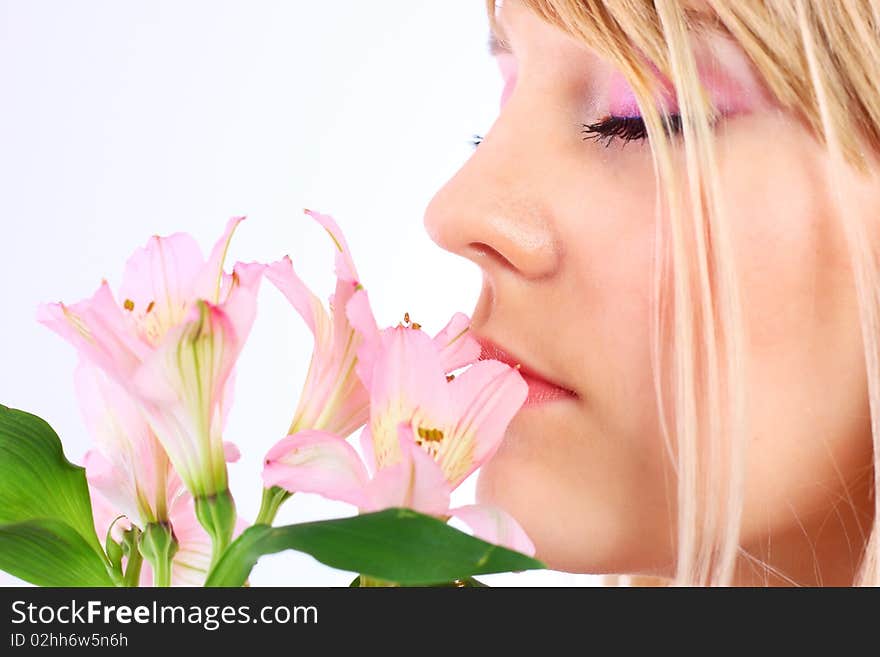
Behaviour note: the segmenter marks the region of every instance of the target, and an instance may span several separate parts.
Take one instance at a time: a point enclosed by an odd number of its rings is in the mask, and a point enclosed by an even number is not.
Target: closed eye
[[[647,139],[647,131],[642,117],[634,116],[623,117],[609,115],[592,124],[582,124],[581,133],[585,135],[583,140],[592,139],[608,147],[615,138],[620,139],[625,143],[630,141],[643,140]],[[664,127],[668,135],[681,133],[681,119],[679,114],[664,115]]]

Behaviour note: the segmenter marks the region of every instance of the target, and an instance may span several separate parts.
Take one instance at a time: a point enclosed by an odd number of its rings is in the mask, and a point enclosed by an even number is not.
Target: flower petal
[[[114,466],[113,463],[96,450],[90,450],[85,454],[83,463],[90,488],[97,492],[105,502],[101,518],[98,517],[98,506],[93,509],[96,525],[101,523],[105,532],[109,524],[106,520],[120,514],[124,515],[134,523],[141,527],[145,526],[145,520],[142,516],[138,504],[136,487],[134,482],[126,477],[124,473]],[[104,538],[104,534],[99,534],[100,538]]]
[[[166,237],[155,235],[151,237],[145,246],[135,251],[127,261],[119,293],[124,307],[136,321],[144,338],[152,344],[158,343],[167,330],[181,321],[186,314],[193,295],[196,279],[204,264],[203,255],[196,240],[189,234],[177,233]]]
[[[295,274],[289,257],[270,265],[266,275],[284,294],[308,324],[315,337],[315,345],[304,385],[291,427],[291,432],[312,429],[326,430],[346,437],[365,423],[368,417],[369,395],[353,368],[361,338],[350,325],[345,314],[345,303],[354,291],[354,283],[338,280],[336,292],[330,300],[331,315],[328,315],[320,301]]]
[[[458,444],[455,450],[446,451],[442,454],[441,463],[454,487],[494,454],[503,439],[507,426],[523,404],[528,394],[528,386],[515,368],[496,360],[482,360],[471,366],[449,384],[453,417],[458,418],[454,431]]]
[[[469,334],[470,324],[470,317],[460,312],[454,315],[446,326],[432,339],[440,352],[444,371],[449,372],[475,362],[480,358],[481,346],[473,336]]]
[[[358,454],[346,441],[335,435],[324,431],[306,430],[282,439],[267,454],[262,478],[266,487],[279,486],[291,492],[317,493],[327,498],[346,502],[359,506],[364,503],[364,490],[368,480],[367,472]]]
[[[335,270],[337,278],[345,281],[358,283],[358,275],[347,243],[341,230],[334,220],[331,216],[305,209],[304,212],[323,226],[333,241],[338,251],[336,258]]]
[[[207,259],[193,278],[191,297],[195,299],[201,299],[209,301],[215,305],[221,303],[223,297],[222,293],[224,285],[223,268],[229,245],[235,230],[246,217],[240,216],[228,219],[224,232],[213,247],[211,252]]]
[[[415,444],[411,428],[403,422],[399,428],[401,460],[396,464],[379,469],[368,486],[367,491],[367,504],[361,507],[363,511],[375,511],[392,507],[406,507],[424,513],[434,515],[446,515],[449,508],[451,490],[441,469],[429,455]]]
[[[236,462],[240,459],[241,455],[240,451],[237,446],[233,443],[228,441],[223,441],[223,449],[225,461],[228,463],[232,463]]]
[[[376,358],[382,345],[381,334],[371,309],[366,289],[359,289],[353,294],[345,306],[346,315],[351,326],[361,336],[361,343],[357,351],[356,373],[366,388],[370,389],[372,382],[372,376]]]
[[[400,422],[411,423],[415,426],[437,426],[448,416],[450,388],[445,377],[438,352],[428,335],[420,330],[404,327],[392,327],[384,330],[381,335],[383,345],[376,357],[370,388],[371,408],[370,422],[377,466],[381,468],[395,464],[399,458],[398,426]]]
[[[222,415],[220,407],[224,389],[241,347],[230,319],[222,309],[200,300],[194,306],[186,321],[168,333],[164,341],[136,373],[133,384],[143,411],[176,470],[194,495],[209,495],[226,489],[226,471],[222,440]]]
[[[223,301],[219,306],[231,322],[235,332],[236,341],[240,349],[247,339],[255,319],[258,290],[266,269],[265,265],[258,263],[235,263],[230,288]]]
[[[177,491],[162,490],[167,484],[168,459],[136,404],[128,394],[96,367],[81,361],[75,373],[76,392],[87,427],[96,444],[104,465],[98,463],[98,454],[92,450],[87,457],[87,464],[92,463],[92,471],[88,473],[93,484],[123,512],[140,525],[154,519],[157,510],[163,506],[166,494],[174,495]],[[107,469],[113,472],[112,479]]]
[[[91,298],[69,306],[62,303],[42,304],[38,309],[37,320],[71,343],[83,357],[105,371],[111,377],[124,385],[139,365],[143,357],[150,352],[150,346],[138,339],[130,329],[128,321],[114,298],[107,282],[103,281],[101,285]]]
[[[173,504],[170,511],[170,518],[174,534],[178,543],[178,550],[173,556],[171,582],[172,586],[186,586],[197,587],[203,585],[209,569],[212,551],[211,539],[196,517],[192,496],[185,492]]]
[[[491,543],[503,546],[530,556],[535,556],[535,546],[523,529],[511,515],[497,507],[485,505],[467,505],[452,510],[450,514],[466,523],[473,531],[475,536]]]
[[[111,537],[118,542],[122,540],[124,531],[131,528],[132,522],[96,489],[89,484],[89,489],[95,530],[99,540],[103,546],[108,532],[112,530]]]
[[[266,276],[284,295],[304,320],[315,337],[317,344],[328,345],[331,339],[330,330],[331,322],[322,302],[303,282],[295,272],[290,257],[286,257],[269,265],[266,270]]]

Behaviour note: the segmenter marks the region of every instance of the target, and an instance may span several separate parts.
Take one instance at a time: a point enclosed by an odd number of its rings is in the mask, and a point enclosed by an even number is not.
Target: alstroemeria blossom
[[[400,460],[393,465],[376,469],[372,478],[358,452],[346,441],[329,432],[308,430],[287,437],[275,445],[267,455],[263,475],[264,485],[281,487],[291,492],[313,493],[357,506],[361,512],[370,512],[392,507],[406,507],[444,519],[457,518],[469,526],[478,538],[534,556],[534,545],[513,517],[501,509],[487,505],[468,505],[450,509],[451,486],[433,457],[417,444],[408,425],[403,422],[399,428],[399,442]]]
[[[85,360],[96,366],[126,391],[143,415],[182,480],[195,497],[205,499],[228,490],[222,433],[230,401],[233,367],[250,330],[256,310],[256,296],[264,265],[237,263],[231,275],[223,272],[223,263],[233,231],[242,218],[232,218],[206,261],[193,237],[180,233],[165,237],[154,236],[128,260],[117,302],[105,280],[92,298],[70,306],[60,303],[41,306],[38,319],[73,344]]]
[[[141,529],[150,523],[168,521],[170,507],[186,490],[147,421],[129,395],[97,367],[82,361],[75,372],[75,385],[80,408],[95,446],[85,454],[84,465],[89,485],[107,501],[117,514],[123,514]],[[241,456],[233,443],[223,443],[224,461],[235,462]]]
[[[328,233],[336,250],[335,258],[336,288],[329,300],[329,314],[322,302],[303,282],[296,274],[289,256],[267,267],[266,276],[285,296],[304,320],[314,336],[314,349],[305,381],[289,432],[294,433],[304,429],[320,429],[347,436],[364,424],[368,416],[368,393],[354,371],[355,358],[362,339],[350,324],[345,312],[347,303],[355,292],[361,287],[348,245],[339,227],[330,216],[305,209],[307,214],[316,220]]]
[[[350,323],[360,336],[362,343],[358,349],[356,365],[356,373],[368,390],[372,385],[372,376],[376,358],[383,347],[383,332],[379,328],[373,315],[366,290],[360,288],[352,296],[346,306],[346,313]],[[433,337],[432,342],[437,352],[441,368],[445,374],[476,362],[480,358],[481,346],[469,333],[470,327],[470,319],[466,314],[459,312],[454,314],[445,327]],[[418,323],[410,323],[408,313],[405,317],[406,324],[399,324],[397,328],[411,328],[415,330],[422,330]]]
[[[168,521],[169,484],[179,481],[164,451],[147,422],[130,396],[97,367],[82,360],[75,373],[75,387],[80,407],[90,434],[96,446],[85,454],[85,464],[89,485],[104,497],[116,513],[123,514],[140,527],[153,522]],[[179,491],[172,484],[170,491],[172,499]]]
[[[263,482],[268,486],[277,485],[291,492],[310,492],[357,505],[364,512],[401,505],[441,517],[458,516],[458,509],[450,509],[450,492],[497,450],[507,425],[526,399],[527,387],[517,370],[496,360],[476,361],[458,376],[446,376],[451,364],[469,361],[474,352],[467,339],[459,344],[468,323],[458,318],[434,339],[413,326],[399,326],[366,334],[358,353],[358,372],[370,389],[370,421],[360,435],[364,461],[348,443],[329,431],[301,431],[282,440],[267,454]],[[459,515],[479,536],[533,554],[534,547],[512,517],[498,509],[469,506]],[[361,329],[375,326],[364,296],[357,292],[348,313]]]
[[[496,360],[481,360],[474,363],[457,376],[447,377],[449,363],[444,361],[444,354],[458,352],[440,344],[419,329],[397,326],[383,330],[377,343],[365,342],[359,351],[359,357],[366,365],[358,372],[370,381],[370,421],[361,434],[362,447],[379,468],[395,465],[400,458],[398,426],[402,421],[410,425],[417,444],[431,454],[452,486],[456,486],[497,451],[507,426],[526,399],[528,388],[518,370]]]

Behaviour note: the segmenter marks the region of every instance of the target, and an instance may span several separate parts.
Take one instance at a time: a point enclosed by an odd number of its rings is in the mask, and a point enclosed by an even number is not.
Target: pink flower
[[[461,318],[456,316],[450,326],[433,339],[417,328],[400,326],[367,335],[358,353],[358,373],[370,388],[370,419],[360,436],[365,459],[336,434],[324,431],[303,431],[284,438],[267,455],[263,477],[266,486],[280,486],[289,491],[311,492],[353,504],[364,512],[400,505],[445,518],[454,515],[472,527],[476,535],[534,555],[534,546],[512,517],[500,509],[472,506],[450,509],[450,492],[497,450],[508,423],[526,399],[527,386],[517,371],[502,362],[489,360],[475,362],[458,377],[446,377],[449,366],[474,354],[466,340],[457,346],[452,337],[462,338]],[[362,312],[368,307],[363,296],[360,308],[348,307],[354,324],[364,327],[373,319]]]
[[[485,540],[530,555],[535,553],[534,545],[513,517],[501,509],[485,505],[469,505],[450,509],[451,486],[430,454],[416,444],[410,428],[404,423],[400,427],[400,460],[392,466],[378,468],[371,478],[362,459],[350,444],[336,435],[324,431],[306,430],[282,439],[267,454],[263,477],[265,486],[279,486],[291,492],[316,493],[327,498],[354,504],[363,513],[391,507],[406,507],[445,519],[456,517],[472,528],[475,535]]]
[[[153,523],[170,523],[177,542],[177,550],[172,560],[171,584],[197,586],[204,582],[211,557],[211,539],[197,521],[192,497],[185,488],[151,429],[135,404],[120,386],[112,381],[97,367],[81,361],[75,375],[77,394],[86,423],[95,442],[95,448],[86,453],[84,464],[91,493],[96,529],[102,539],[113,523],[114,534],[134,526],[141,530]],[[144,563],[139,581],[145,586],[153,584],[150,564]],[[226,461],[238,460],[238,452],[230,443],[225,448]]]
[[[136,405],[120,386],[112,381],[97,367],[81,361],[75,373],[75,386],[81,410],[96,447],[85,455],[85,465],[90,486],[104,497],[117,514],[123,514],[141,528],[151,522],[168,520],[168,490],[170,481],[179,482],[162,447]],[[171,497],[178,493],[172,485]]]
[[[368,393],[354,371],[355,358],[362,339],[349,323],[345,311],[349,299],[361,287],[349,248],[339,227],[330,216],[304,210],[326,229],[335,247],[335,270],[337,279],[335,292],[329,299],[329,314],[320,299],[312,293],[295,272],[289,257],[268,266],[266,276],[285,296],[306,322],[314,336],[314,349],[303,389],[289,432],[294,433],[304,429],[323,429],[346,437],[365,423],[368,416]]]
[[[141,529],[150,523],[169,521],[169,508],[186,490],[149,425],[132,400],[119,385],[112,381],[99,368],[81,361],[75,373],[76,390],[79,404],[95,446],[85,454],[84,464],[90,487],[102,496],[117,514],[124,515]],[[227,462],[235,462],[239,457],[238,451],[232,443],[224,443],[224,457]]]
[[[443,339],[452,333],[448,327],[433,339],[417,328],[399,326],[383,330],[377,342],[366,342],[359,352],[360,374],[370,383],[370,422],[361,434],[361,446],[368,458],[380,468],[396,464],[401,458],[398,426],[403,421],[410,426],[415,442],[432,456],[453,488],[495,453],[511,420],[527,397],[527,386],[517,370],[497,360],[476,361],[456,377],[449,377],[446,373],[451,365],[459,364],[461,353],[470,356],[473,352],[467,345],[472,342],[478,350],[479,344],[469,336],[463,335],[455,342],[444,343]],[[349,312],[358,313],[357,306]],[[454,346],[460,340],[463,347]]]
[[[196,498],[208,498],[228,490],[222,433],[231,398],[233,367],[249,332],[255,313],[257,292],[264,265],[237,263],[231,275],[223,272],[223,262],[234,229],[243,218],[233,218],[206,261],[193,237],[180,233],[167,237],[154,236],[128,260],[118,303],[105,280],[91,298],[69,306],[62,303],[41,306],[37,319],[75,345],[83,359],[99,368],[127,394],[142,415],[184,483]]]

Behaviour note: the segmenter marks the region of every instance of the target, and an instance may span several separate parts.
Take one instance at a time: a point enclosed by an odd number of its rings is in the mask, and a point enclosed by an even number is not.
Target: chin
[[[655,504],[640,504],[628,480],[615,465],[615,453],[603,453],[588,437],[565,430],[565,415],[569,408],[536,408],[522,410],[510,425],[504,440],[496,455],[482,467],[477,484],[477,501],[502,507],[517,519],[536,546],[536,557],[552,569],[571,573],[669,575],[672,552],[669,540],[670,533],[667,524],[658,520],[668,518],[665,511],[659,512]]]

